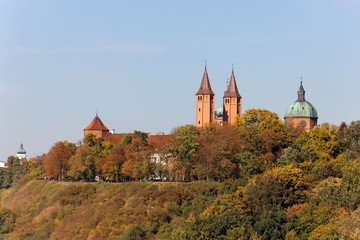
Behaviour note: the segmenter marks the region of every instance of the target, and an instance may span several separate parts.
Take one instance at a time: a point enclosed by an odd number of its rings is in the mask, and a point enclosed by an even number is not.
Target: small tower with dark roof
[[[25,151],[24,147],[22,142],[19,149],[17,152],[17,157],[20,159],[26,159],[26,149]]]
[[[234,69],[232,69],[232,71],[230,79],[227,88],[226,92],[224,93],[223,102],[223,120],[224,124],[233,124],[235,121],[237,115],[241,116],[242,110],[242,98],[238,90],[234,74]]]
[[[297,93],[298,93],[298,97],[297,101],[301,102],[304,101],[305,101],[305,91],[303,87],[302,81],[301,81],[299,89]]]
[[[196,94],[196,121],[195,126],[198,127],[203,127],[214,123],[215,119],[215,108],[214,97],[215,95],[211,88],[211,86],[208,75],[206,64],[205,67],[202,79],[199,90]]]
[[[101,120],[98,115],[97,113],[95,117],[84,130],[84,136],[86,136],[88,134],[92,134],[99,138],[103,138],[107,136],[109,134],[109,130]]]

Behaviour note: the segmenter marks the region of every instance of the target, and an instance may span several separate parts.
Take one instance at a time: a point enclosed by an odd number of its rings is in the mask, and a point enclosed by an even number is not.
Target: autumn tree
[[[179,172],[179,178],[186,180],[191,180],[191,172],[196,154],[199,147],[198,141],[199,133],[198,129],[192,125],[184,125],[175,129],[173,133],[174,135],[174,140],[172,145],[169,149],[174,158],[174,163],[175,167]]]
[[[239,169],[240,165],[238,160],[237,155],[242,149],[244,145],[238,131],[237,131],[231,126],[209,126],[201,132],[199,139],[199,149],[194,163],[195,168],[193,172],[196,175],[198,179],[217,180],[223,180],[229,178],[238,178],[240,173]]]
[[[235,124],[236,130],[237,128],[245,143],[244,151],[247,151],[256,157],[255,162],[252,162],[253,167],[259,163],[261,167],[257,167],[258,171],[260,168],[264,169],[269,168],[277,164],[276,161],[282,152],[282,150],[288,146],[294,138],[294,133],[292,130],[288,135],[287,129],[276,113],[263,109],[249,109],[239,118]]]
[[[103,158],[99,158],[96,163],[97,172],[101,178],[105,179],[105,180],[117,182],[121,180],[124,177],[122,173],[122,166],[125,161],[126,161],[125,152],[124,146],[122,144],[118,144],[112,148],[111,153],[107,156]]]
[[[51,148],[44,158],[44,162],[43,166],[46,173],[47,174],[61,181],[62,181],[66,178],[68,170],[69,170],[69,159],[74,155],[76,151],[76,147],[74,144],[67,142],[56,142]]]
[[[122,173],[134,179],[140,179],[146,177],[148,172],[147,166],[145,163],[150,160],[150,156],[149,147],[147,139],[148,138],[147,134],[139,131],[134,131],[134,133],[130,135],[125,136],[123,141],[126,161],[122,165]]]
[[[336,134],[338,129],[337,126],[328,124],[329,123],[324,123],[312,129],[309,133],[303,132],[295,142],[295,146],[301,151],[302,157],[305,161],[329,160],[335,157],[337,152],[337,143]]]
[[[79,147],[75,155],[72,156],[69,161],[69,171],[67,172],[67,176],[73,179],[79,180],[94,181],[96,174],[96,170],[95,161],[96,159],[89,147],[82,146],[84,147]]]

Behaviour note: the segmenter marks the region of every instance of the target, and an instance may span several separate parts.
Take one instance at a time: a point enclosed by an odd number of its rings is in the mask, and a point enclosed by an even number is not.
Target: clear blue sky
[[[252,0],[240,1],[190,0],[174,1],[144,0],[140,1],[40,0],[0,0],[0,107],[1,111],[0,138],[0,160],[5,161],[9,155],[15,154],[22,140],[30,157],[46,153],[56,141],[65,140],[76,142],[82,138],[83,130],[95,115],[97,110],[104,123],[118,132],[130,132],[137,130],[154,133],[169,132],[175,127],[194,122],[195,106],[195,95],[200,83],[206,58],[210,80],[216,95],[216,105],[220,106],[223,92],[233,64],[238,87],[243,99],[243,109],[263,108],[276,112],[282,119],[288,105],[295,100],[301,76],[306,90],[306,99],[316,106],[319,114],[319,122],[340,123],[359,119],[360,113],[358,92],[360,88],[360,0]]]

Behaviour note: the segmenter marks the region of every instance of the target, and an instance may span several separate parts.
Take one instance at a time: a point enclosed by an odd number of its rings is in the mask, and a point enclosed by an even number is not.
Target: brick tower
[[[109,134],[109,130],[101,120],[98,115],[97,113],[95,117],[84,130],[84,136],[91,133],[92,134],[99,138],[103,138]]]
[[[198,91],[196,94],[196,115],[195,120],[196,118],[195,126],[198,127],[202,127],[207,126],[214,123],[215,119],[215,108],[214,97],[215,95],[211,88],[206,66],[205,67],[202,80]]]
[[[228,84],[226,92],[224,93],[223,102],[223,123],[226,124],[233,124],[235,121],[237,115],[241,116],[242,112],[242,98],[238,90],[234,74],[234,69],[232,69],[230,80]]]

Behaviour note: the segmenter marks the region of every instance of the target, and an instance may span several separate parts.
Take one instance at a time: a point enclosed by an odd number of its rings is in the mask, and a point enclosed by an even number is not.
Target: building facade
[[[215,110],[215,95],[211,88],[210,80],[209,79],[206,66],[205,67],[201,83],[199,89],[196,94],[196,105],[195,122],[195,126],[200,128],[214,124],[224,125],[229,124],[233,124],[235,121],[237,116],[241,116],[242,112],[242,98],[238,90],[233,69],[225,92],[223,98],[223,106]]]

